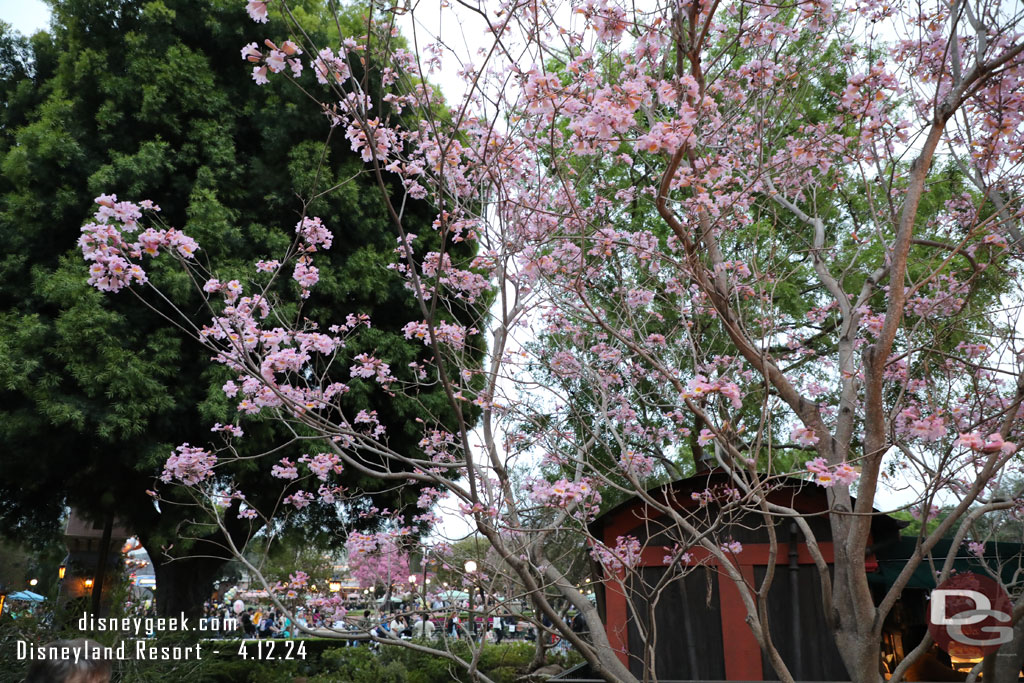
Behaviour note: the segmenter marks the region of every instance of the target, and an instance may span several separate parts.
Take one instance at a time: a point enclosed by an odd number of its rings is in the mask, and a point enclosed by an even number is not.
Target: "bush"
[[[309,683],[326,683],[330,681],[369,681],[376,683],[469,683],[470,676],[455,663],[437,656],[398,647],[386,647],[377,652],[365,647],[353,648],[337,648],[323,653],[322,662],[326,670],[309,679]],[[499,645],[485,644],[479,662],[480,672],[498,683],[512,683],[526,672],[535,652],[531,643],[506,643]],[[466,660],[471,658],[470,647],[462,641],[449,644],[451,652]],[[552,655],[551,660],[567,666],[568,657]]]

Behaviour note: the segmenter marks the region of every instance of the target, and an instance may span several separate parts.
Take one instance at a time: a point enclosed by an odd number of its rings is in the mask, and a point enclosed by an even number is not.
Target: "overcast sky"
[[[48,6],[41,0],[0,0],[0,20],[12,25],[14,29],[25,35],[30,35],[41,29],[46,29],[50,13]]]

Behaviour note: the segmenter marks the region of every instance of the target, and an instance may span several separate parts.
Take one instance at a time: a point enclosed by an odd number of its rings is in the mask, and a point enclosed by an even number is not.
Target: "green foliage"
[[[386,681],[390,683],[450,683],[455,681],[468,683],[471,679],[467,672],[457,664],[443,658],[400,647],[383,648],[378,654],[366,647],[329,649],[323,656],[324,671],[310,679],[310,683],[333,681]],[[499,683],[511,683],[527,673],[534,654],[534,645],[524,642],[514,642],[497,645],[484,644],[479,661],[479,671]],[[460,641],[449,644],[450,652],[468,662],[473,658],[468,644]],[[568,666],[578,659],[578,654],[549,654],[549,660]]]
[[[340,134],[328,140],[329,124],[303,94],[280,78],[264,88],[253,84],[237,48],[263,35],[234,0],[55,0],[52,31],[27,40],[0,26],[0,180],[0,440],[6,447],[0,463],[0,532],[23,535],[36,528],[54,530],[65,503],[97,515],[115,509],[152,549],[173,543],[186,550],[178,536],[179,512],[166,505],[159,516],[146,493],[174,445],[210,443],[210,423],[234,421],[236,414],[218,389],[228,376],[224,367],[210,367],[208,354],[129,293],[104,297],[86,285],[86,266],[74,245],[99,193],[116,193],[123,199],[151,199],[161,205],[163,220],[198,239],[202,257],[222,278],[249,277],[255,260],[282,256],[304,207],[298,199],[339,184],[308,207],[336,234],[334,248],[317,259],[322,282],[300,314],[329,325],[350,312],[370,314],[376,327],[352,351],[376,350],[400,372],[426,351],[405,341],[398,328],[419,315],[408,292],[388,269],[396,239],[376,186]],[[377,410],[397,451],[416,449],[417,404],[352,395],[350,404]],[[173,265],[156,260],[149,276],[188,313],[202,310],[191,284]],[[264,469],[251,462],[234,470],[235,483],[257,504],[278,499],[280,481],[268,486]],[[284,442],[286,434],[265,420],[247,423],[242,455],[252,455]],[[379,480],[339,482],[377,494],[381,507],[400,508],[416,498],[416,492],[390,493]],[[325,23],[319,2],[296,3],[314,39],[325,45],[334,22]],[[404,213],[410,231],[429,236],[433,210],[413,201]],[[326,532],[333,519],[307,512],[294,518],[311,537]],[[282,276],[280,295],[296,300],[297,284]],[[355,32],[360,19],[351,12],[342,21]],[[436,397],[426,397],[435,413],[445,415]]]

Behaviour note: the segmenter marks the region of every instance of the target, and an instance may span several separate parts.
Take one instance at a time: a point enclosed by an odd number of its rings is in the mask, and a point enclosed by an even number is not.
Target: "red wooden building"
[[[638,499],[631,499],[605,514],[593,523],[591,531],[609,547],[615,547],[619,536],[637,537],[643,547],[640,567],[631,572],[625,584],[610,579],[600,583],[598,597],[610,642],[622,660],[638,675],[644,667],[645,638],[652,613],[655,623],[654,667],[660,680],[717,680],[758,681],[776,678],[746,622],[746,611],[733,580],[719,571],[713,557],[698,549],[692,550],[694,569],[663,585],[652,612],[650,605],[656,588],[666,577],[665,559],[675,544],[688,545],[662,516]],[[776,573],[767,599],[772,639],[796,679],[805,681],[849,680],[822,613],[819,575],[802,536],[792,520],[777,518],[774,525],[777,538]],[[765,575],[771,552],[764,516],[751,513],[728,516],[714,499],[708,500],[705,491],[729,496],[730,479],[723,471],[711,471],[664,486],[652,495],[694,520],[699,528],[716,525],[714,538],[740,542],[743,548],[734,558],[748,584],[758,585]],[[833,546],[829,525],[827,491],[809,482],[787,478],[770,495],[770,500],[805,514],[826,562],[833,562]],[[898,538],[900,522],[880,515],[872,523],[872,543]],[[871,567],[877,560],[870,554],[864,560]]]

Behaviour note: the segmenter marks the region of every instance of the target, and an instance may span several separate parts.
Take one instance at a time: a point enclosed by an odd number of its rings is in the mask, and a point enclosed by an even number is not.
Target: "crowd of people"
[[[298,608],[294,613],[294,620],[274,607],[250,606],[239,612],[233,611],[230,604],[206,603],[202,618],[210,621],[216,627],[203,629],[208,632],[218,632],[222,637],[255,639],[302,637],[310,634],[328,636],[342,632],[350,636],[349,645],[358,646],[364,641],[383,638],[414,639],[451,639],[481,641],[498,644],[511,640],[535,641],[539,630],[529,621],[521,619],[510,612],[468,615],[467,610],[445,605],[432,606],[428,612],[419,612],[414,604],[404,604],[389,612],[375,605],[350,610],[344,618],[334,618],[315,608]],[[581,617],[572,618],[573,630],[579,632],[583,629]],[[541,623],[550,628],[550,623],[545,617]]]

